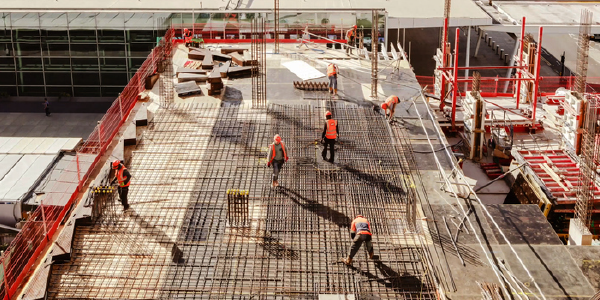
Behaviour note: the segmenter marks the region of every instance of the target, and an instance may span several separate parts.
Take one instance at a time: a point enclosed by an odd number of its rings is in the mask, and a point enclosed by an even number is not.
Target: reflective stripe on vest
[[[336,74],[336,69],[334,65],[333,64],[329,64],[331,65],[328,65],[327,72],[327,76],[332,76]]]
[[[127,168],[123,167],[119,170],[118,170],[116,175],[119,183],[120,188],[121,187],[128,187],[130,183],[130,180],[125,186],[124,181],[125,183],[125,178],[123,175],[124,170]]]
[[[271,144],[272,152],[272,156],[270,162],[269,160],[269,165],[273,161],[276,155],[275,144]],[[279,142],[281,143],[284,159],[284,161],[287,157],[284,143],[283,142]]]
[[[328,120],[327,121],[327,128],[325,137],[328,139],[336,139],[337,137],[336,126],[337,128],[337,121],[332,119]]]

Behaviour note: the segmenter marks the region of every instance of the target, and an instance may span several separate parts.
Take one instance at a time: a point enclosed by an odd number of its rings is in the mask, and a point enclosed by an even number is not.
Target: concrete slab
[[[566,246],[566,248],[569,252],[587,279],[595,290],[600,290],[600,260],[598,259],[600,256],[600,247],[592,246]]]

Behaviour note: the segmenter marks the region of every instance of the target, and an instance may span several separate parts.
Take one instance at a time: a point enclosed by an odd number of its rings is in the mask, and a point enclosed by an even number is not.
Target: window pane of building
[[[15,73],[13,72],[0,72],[0,85],[16,85],[16,80]]]
[[[110,72],[112,73],[102,73],[101,75],[102,85],[110,85],[123,86],[127,85],[128,82],[127,73],[116,73]]]
[[[78,70],[87,71],[98,70],[98,59],[96,58],[73,58],[72,60],[72,64],[73,70]]]
[[[99,46],[100,56],[113,57],[125,57],[125,44],[99,44]]]
[[[69,39],[68,38],[68,33],[66,29],[60,30],[58,30],[54,28],[51,29],[53,30],[43,30],[42,33],[42,40],[44,40],[49,43],[68,43]]]
[[[71,73],[69,72],[45,72],[46,84],[47,85],[71,85]]]
[[[100,92],[100,87],[76,87],[78,86],[74,87],[74,96],[77,97],[98,97],[101,95]]]
[[[101,71],[125,71],[127,70],[126,59],[124,58],[105,58],[101,57],[100,60]]]
[[[110,87],[102,86],[101,89],[101,96],[106,97],[116,97],[122,92],[123,88],[124,87]]]
[[[74,72],[73,75],[73,84],[76,85],[100,85],[100,81],[99,74],[96,72]]]
[[[130,70],[128,71],[136,72],[141,66],[146,59],[147,58],[131,58],[130,60],[129,58],[130,66]]]
[[[44,56],[69,56],[69,44],[45,44],[43,48],[48,49],[44,51]]]
[[[156,36],[152,30],[131,30],[129,31],[128,32],[128,42],[155,42],[155,36]]]
[[[14,71],[15,66],[14,63],[14,58],[10,57],[0,57],[0,70],[10,70]],[[0,84],[2,84],[1,82]]]
[[[16,86],[0,86],[0,97],[17,96],[17,90]]]
[[[129,56],[132,57],[144,57],[144,58],[148,56],[154,47],[154,43],[132,43],[128,45],[129,51]]]
[[[70,71],[70,59],[68,58],[61,58],[48,57],[44,58],[44,67],[46,71]]]
[[[17,66],[17,70],[20,71],[41,71],[43,70],[42,63],[42,59],[39,57],[35,58],[23,57],[17,57],[16,60]]]
[[[125,35],[124,37],[125,32],[122,30],[111,30],[105,29],[103,30],[99,30],[98,34],[99,38],[99,42],[102,43],[109,42],[107,43],[124,42],[125,40]]]
[[[72,95],[72,89],[70,86],[66,87],[50,87],[50,86],[46,88],[48,96],[59,97],[71,97]]]
[[[22,96],[38,96],[42,97],[45,96],[45,91],[43,86],[19,86],[19,95]]]
[[[71,42],[76,43],[96,43],[96,35],[95,30],[71,30],[70,32]]]
[[[97,51],[96,44],[71,44],[71,55],[74,56],[97,56]]]
[[[20,85],[43,85],[44,83],[43,73],[41,72],[19,72],[17,73],[18,83]]]
[[[31,29],[18,29],[14,31],[16,32],[15,36],[15,41],[32,42],[39,42],[40,40],[40,33],[38,29],[33,30]]]
[[[15,46],[16,55],[19,56],[41,56],[41,51],[39,42],[37,43],[24,43],[20,42],[14,44]]]

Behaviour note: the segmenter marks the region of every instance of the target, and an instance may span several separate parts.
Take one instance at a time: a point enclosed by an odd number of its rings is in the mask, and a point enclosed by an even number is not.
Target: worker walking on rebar
[[[329,81],[329,93],[335,95],[333,96],[337,96],[337,76],[339,72],[337,65],[330,63],[327,68],[327,74]]]
[[[287,150],[284,143],[278,134],[274,136],[274,142],[269,146],[267,162],[268,167],[272,166],[273,168],[272,183],[272,187],[276,187],[279,186],[278,180],[278,176],[281,170],[284,163],[288,161],[289,157],[287,155]]]
[[[363,243],[364,243],[370,259],[374,259],[374,254],[372,242],[372,236],[371,227],[369,221],[360,214],[351,222],[351,228],[350,232],[353,243],[349,251],[348,257],[343,261],[346,265],[351,265],[353,258],[356,254],[360,248]]]
[[[337,120],[332,119],[332,114],[329,110],[325,113],[326,121],[324,126],[321,140],[324,146],[322,153],[322,159],[331,163],[334,163],[335,151],[335,144],[336,140],[339,136],[339,129],[338,125]],[[327,150],[328,146],[330,150],[330,158],[331,159],[327,160]]]
[[[352,47],[355,45],[356,33],[357,26],[355,24],[353,27],[346,32],[346,40],[347,44],[346,49],[346,54],[352,54]]]
[[[395,95],[392,95],[387,98],[386,102],[385,102],[381,104],[381,108],[383,109],[387,119],[392,120],[394,115],[396,106],[399,102],[399,98]]]
[[[131,175],[125,166],[119,160],[115,160],[112,164],[112,169],[116,170],[115,173],[115,178],[111,181],[111,185],[118,181],[118,192],[120,200],[123,206],[124,211],[128,210],[130,206],[129,206],[127,198],[128,192],[128,188],[130,184]]]

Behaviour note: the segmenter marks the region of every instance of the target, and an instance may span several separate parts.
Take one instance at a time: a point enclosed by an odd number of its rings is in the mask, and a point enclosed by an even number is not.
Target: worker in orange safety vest
[[[331,163],[334,163],[335,152],[334,148],[336,140],[339,136],[339,129],[337,120],[332,119],[332,113],[328,110],[325,115],[326,121],[323,129],[322,138],[322,142],[324,146],[322,153],[323,160],[327,161]],[[328,146],[330,150],[330,158],[331,159],[327,160],[327,150]]]
[[[346,54],[352,54],[352,48],[349,46],[355,46],[356,32],[357,27],[355,24],[353,27],[346,32],[346,41],[348,46],[346,48]]]
[[[337,96],[337,76],[339,72],[337,65],[330,63],[327,68],[327,74],[329,81],[329,93],[335,95],[333,96]]]
[[[269,147],[267,161],[267,167],[273,166],[272,187],[278,187],[279,185],[278,180],[278,176],[281,170],[284,163],[288,161],[289,158],[287,154],[287,150],[284,143],[278,134],[274,136],[274,141]]]
[[[395,95],[392,95],[387,98],[385,102],[381,104],[381,108],[383,109],[387,119],[391,120],[393,118],[395,111],[396,106],[399,102],[399,98]]]
[[[129,172],[119,160],[115,160],[112,164],[112,169],[116,170],[115,173],[115,178],[111,181],[111,185],[118,181],[118,192],[120,200],[123,205],[123,209],[124,211],[128,210],[130,206],[129,206],[127,198],[129,185],[130,185],[131,174]]]
[[[192,35],[193,33],[189,30],[190,29],[184,28],[184,38],[185,46],[188,47],[192,42]]]
[[[351,222],[351,236],[353,243],[349,251],[348,257],[343,261],[346,265],[351,265],[353,258],[356,254],[364,242],[367,251],[369,255],[369,258],[374,259],[374,254],[372,242],[372,236],[371,227],[369,221],[360,214]]]

